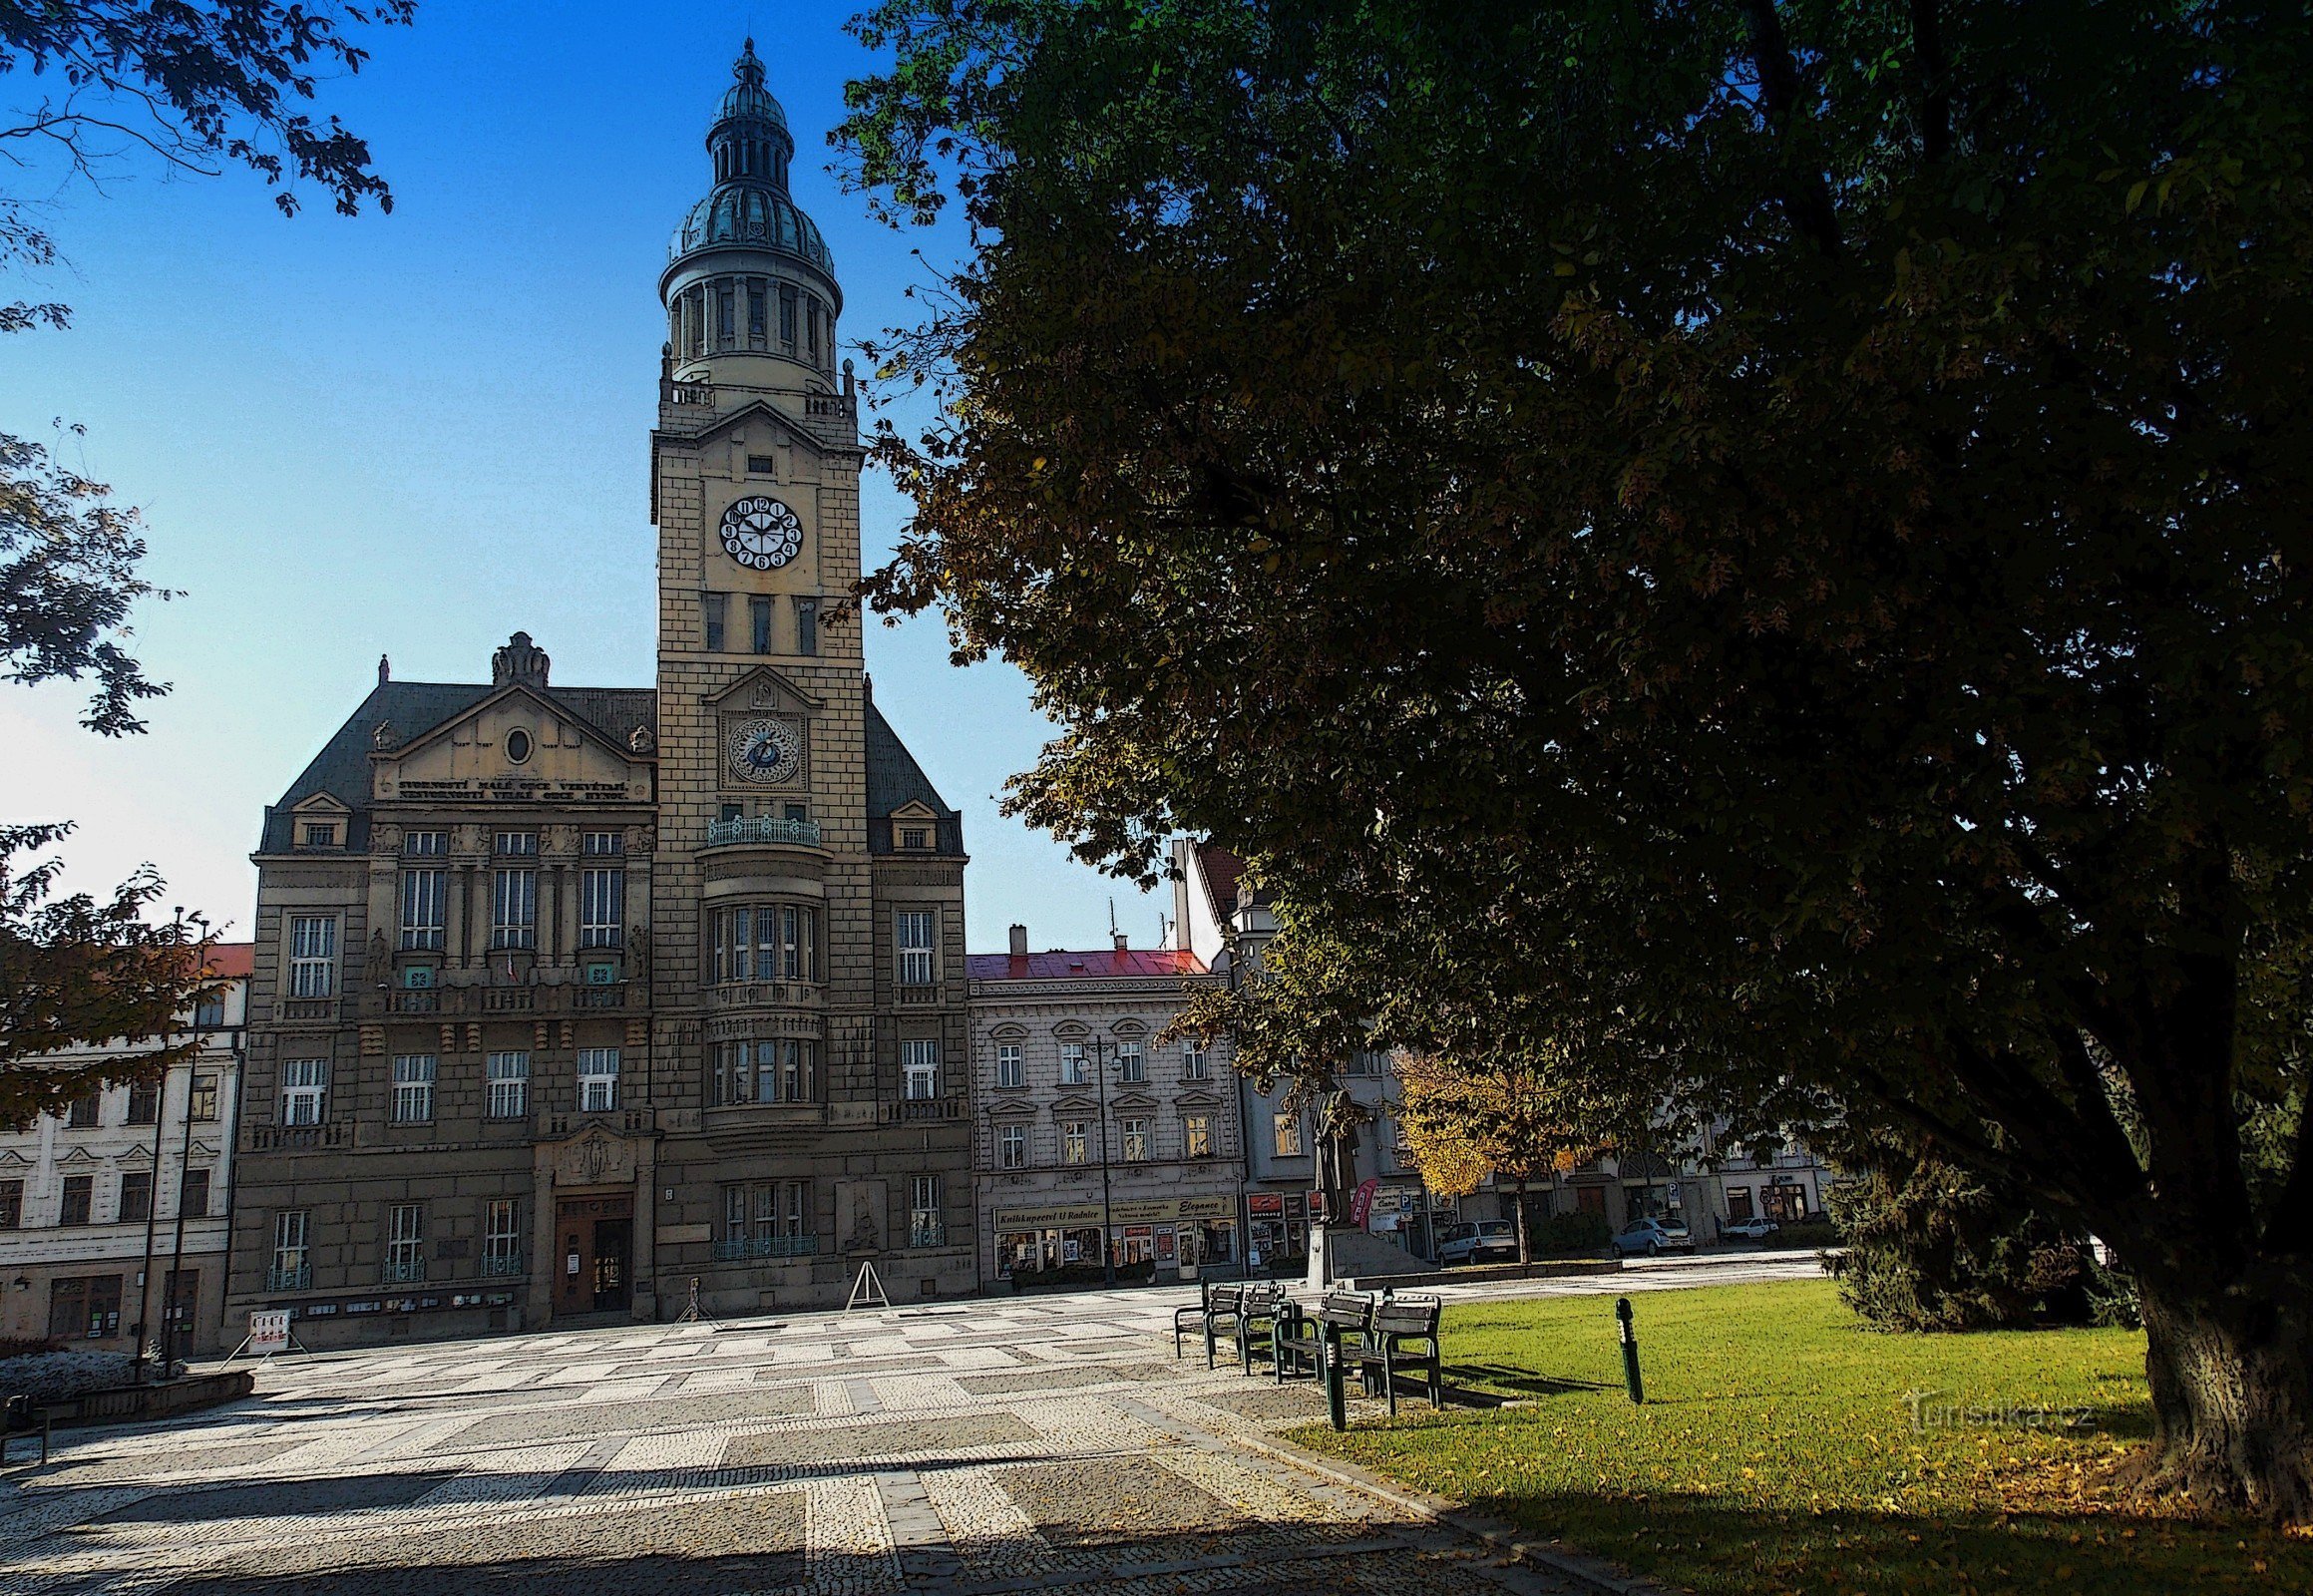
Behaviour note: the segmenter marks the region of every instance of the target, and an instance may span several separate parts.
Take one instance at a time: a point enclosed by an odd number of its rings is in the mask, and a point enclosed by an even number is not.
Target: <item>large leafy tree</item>
[[[1173,830],[1211,834],[1268,872],[1294,935],[1324,935],[1419,1008],[1509,1015],[1514,999],[1676,1057],[1727,1097],[1809,1090],[1910,1127],[2106,1237],[2140,1283],[2157,1428],[2140,1480],[2286,1518],[2313,1511],[2313,1134],[2299,1073],[2250,1011],[2271,950],[2305,920],[2313,841],[2313,415],[2311,18],[2300,5],[2106,0],[1716,0],[1680,7],[1476,0],[889,0],[856,26],[892,65],[852,90],[857,176],[903,216],[961,198],[980,244],[945,308],[887,352],[950,400],[929,434],[880,444],[919,513],[872,602],[948,609],[961,654],[1007,654],[1064,727],[1012,800],[1091,859],[1148,877]],[[2243,1133],[2284,1150],[2282,1179],[2253,1181]]]

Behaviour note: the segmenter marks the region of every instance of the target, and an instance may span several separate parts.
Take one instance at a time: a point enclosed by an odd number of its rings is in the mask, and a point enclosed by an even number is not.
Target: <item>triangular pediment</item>
[[[1193,1090],[1180,1093],[1175,1100],[1178,1106],[1185,1109],[1216,1108],[1222,1106],[1221,1099],[1211,1093]]]
[[[405,742],[390,742],[371,751],[374,797],[380,801],[460,801],[513,798],[647,801],[651,796],[651,761],[637,758],[549,694],[517,681]]]
[[[775,432],[777,444],[803,445],[815,455],[827,453],[827,445],[808,431],[801,423],[764,398],[752,398],[727,411],[719,411],[714,422],[693,436],[694,445],[720,441],[740,427],[767,422]]]
[[[758,665],[715,693],[703,695],[701,701],[711,706],[739,709],[761,709],[812,712],[821,708],[821,702],[770,665]]]
[[[340,816],[351,813],[349,806],[327,791],[313,793],[293,806],[293,812],[302,815],[322,814]]]
[[[57,1157],[56,1162],[61,1165],[94,1165],[100,1161],[86,1147],[74,1146]]]
[[[1057,1099],[1050,1105],[1054,1114],[1069,1113],[1081,1113],[1098,1114],[1098,1104],[1094,1098],[1081,1094],[1068,1094]]]
[[[32,1160],[16,1149],[12,1148],[0,1148],[0,1168],[11,1168],[30,1167]]]
[[[1157,1100],[1147,1092],[1135,1090],[1120,1093],[1111,1099],[1114,1108],[1117,1112],[1154,1110],[1158,1105]]]
[[[988,1117],[996,1119],[1034,1119],[1039,1111],[1035,1103],[1022,1099],[1001,1099],[993,1102],[986,1110]]]
[[[891,812],[890,818],[897,822],[935,822],[940,818],[937,812],[919,800],[912,800]]]

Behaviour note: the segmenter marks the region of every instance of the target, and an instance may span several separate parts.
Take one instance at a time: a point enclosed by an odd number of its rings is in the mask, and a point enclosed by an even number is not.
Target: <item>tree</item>
[[[1209,834],[1268,873],[1286,930],[1346,950],[1344,976],[1390,978],[1319,1004],[1412,1026],[1438,1008],[1482,1019],[1514,1000],[1619,1044],[1570,1056],[1591,1077],[1628,1049],[1673,1058],[1726,1100],[1814,1093],[1922,1134],[2109,1241],[2140,1286],[2156,1431],[2135,1468],[2142,1485],[2294,1519],[2313,1511],[2313,1138],[2299,1067],[2253,1009],[2313,883],[2313,413],[2301,400],[2313,356],[2313,18],[2279,5],[1716,0],[1666,11],[1579,0],[1537,5],[889,0],[855,26],[890,69],[851,88],[854,176],[895,215],[925,217],[959,196],[980,245],[938,314],[881,350],[886,378],[922,375],[949,401],[925,436],[877,441],[918,514],[865,598],[889,611],[944,607],[961,657],[1005,654],[1063,728],[1009,802],[1090,860],[1151,880],[1166,835]],[[2284,1178],[2252,1181],[2243,1136],[2282,1144]]]
[[[1448,1197],[1468,1195],[1490,1176],[1512,1188],[1518,1257],[1521,1266],[1533,1261],[1525,1199],[1530,1182],[1546,1181],[1557,1171],[1573,1167],[1587,1149],[1582,1138],[1554,1111],[1546,1058],[1530,1053],[1495,1067],[1466,1068],[1430,1053],[1399,1053],[1394,1063],[1400,1090],[1398,1113],[1406,1145],[1427,1189]]]
[[[0,115],[0,156],[28,175],[49,166],[96,186],[145,155],[177,174],[213,176],[235,163],[261,175],[284,215],[297,212],[300,181],[321,186],[341,214],[356,214],[365,200],[391,210],[391,192],[370,166],[369,149],[333,118],[319,124],[298,105],[315,97],[320,70],[358,71],[368,55],[341,31],[347,25],[406,23],[415,0],[282,5],[265,0],[81,0],[0,7],[0,76],[26,93]],[[126,645],[130,612],[140,600],[172,597],[137,575],[146,551],[136,510],[109,503],[109,488],[65,467],[38,441],[0,434],[0,678],[27,684],[93,676],[97,687],[83,724],[108,736],[144,730],[135,706],[168,690],[148,677]],[[51,268],[61,253],[40,207],[14,186],[0,189],[0,271]],[[69,309],[60,303],[19,299],[0,304],[0,334],[69,325]]]
[[[159,1079],[173,1063],[192,1057],[198,1043],[182,1025],[183,1009],[213,987],[183,924],[152,925],[144,917],[163,889],[151,869],[138,873],[106,903],[81,895],[50,901],[60,867],[52,858],[19,869],[10,862],[57,842],[70,828],[55,826],[0,827],[0,1129],[21,1130],[41,1113],[61,1113],[77,1096],[115,1081]],[[134,1054],[112,1053],[79,1062],[50,1056],[67,1049],[150,1038],[157,1044]]]

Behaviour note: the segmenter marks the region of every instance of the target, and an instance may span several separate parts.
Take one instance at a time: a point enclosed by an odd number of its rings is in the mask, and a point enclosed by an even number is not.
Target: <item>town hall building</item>
[[[693,1298],[707,1315],[840,1304],[869,1262],[895,1300],[965,1294],[975,1287],[961,824],[873,702],[858,621],[830,614],[859,578],[861,448],[851,373],[835,356],[842,294],[825,240],[788,192],[794,142],[750,42],[707,135],[714,185],[679,225],[658,288],[668,318],[648,493],[658,537],[656,688],[566,686],[540,643],[517,631],[474,682],[396,681],[382,660],[377,686],[264,817],[226,1318],[291,1308],[304,1346],[681,1314]]]

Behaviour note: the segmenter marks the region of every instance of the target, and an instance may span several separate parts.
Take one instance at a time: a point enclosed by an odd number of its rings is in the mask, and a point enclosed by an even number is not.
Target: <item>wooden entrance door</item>
[[[616,1193],[597,1196],[559,1198],[557,1204],[557,1313],[568,1315],[625,1310],[631,1297],[632,1193]]]

